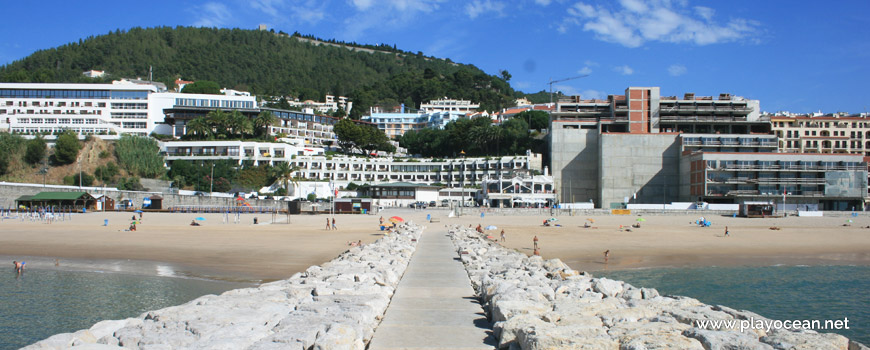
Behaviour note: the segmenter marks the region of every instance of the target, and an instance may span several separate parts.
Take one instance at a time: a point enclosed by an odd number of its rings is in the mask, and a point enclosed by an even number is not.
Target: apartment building
[[[552,207],[556,202],[556,195],[552,177],[547,175],[531,175],[527,173],[516,173],[514,176],[508,177],[501,176],[493,178],[488,178],[483,181],[481,197],[482,196],[486,206],[493,207]]]
[[[870,119],[868,114],[850,115],[834,115],[770,116],[773,131],[779,138],[779,151],[787,153],[838,153],[861,154],[870,157]]]
[[[497,158],[437,159],[370,158],[345,156],[323,156],[323,148],[277,143],[265,143],[234,141],[169,141],[160,143],[161,151],[165,153],[167,166],[176,160],[208,160],[231,159],[238,161],[240,165],[246,162],[254,165],[284,162],[299,168],[293,175],[300,179],[316,181],[330,180],[343,186],[350,182],[362,183],[413,182],[432,184],[438,183],[452,187],[467,185],[478,186],[485,178],[512,177],[518,172],[542,171],[541,155],[530,153],[524,156],[501,157]]]
[[[23,134],[54,133],[69,129],[81,134],[118,134],[147,135],[153,132],[183,136],[183,124],[164,124],[168,113],[171,120],[177,112],[203,115],[214,108],[248,110],[255,108],[255,98],[250,96],[234,96],[172,93],[159,92],[162,84],[125,80],[110,84],[58,84],[28,83],[0,83],[0,129]]]
[[[863,210],[867,192],[867,166],[862,155],[838,154],[824,154],[740,153],[692,151],[681,158],[681,172],[684,176],[681,191],[698,200],[713,203],[739,203],[753,201],[775,202],[778,210]]]
[[[420,109],[425,113],[428,112],[456,112],[464,114],[476,112],[479,109],[480,105],[469,100],[461,100],[451,99],[444,97],[437,100],[431,100],[427,103],[421,103]]]
[[[0,128],[11,132],[28,134],[49,133],[56,133],[69,129],[81,134],[96,134],[125,133],[145,135],[154,127],[154,120],[149,120],[148,109],[148,96],[157,91],[157,87],[132,84],[52,84],[30,83],[0,83]]]
[[[464,112],[436,111],[437,112],[417,113],[384,113],[374,112],[367,116],[362,117],[361,120],[372,123],[385,133],[388,137],[393,138],[399,137],[408,131],[418,131],[427,128],[442,129],[450,122],[466,116]]]
[[[722,137],[726,135],[770,135],[770,122],[759,113],[759,102],[722,93],[717,98],[686,93],[681,98],[674,96],[662,96],[659,87],[628,87],[623,95],[611,95],[606,99],[582,99],[579,95],[559,99],[551,113],[550,137],[551,165],[559,202],[566,203],[592,202],[598,207],[620,207],[628,203],[658,203],[688,200],[680,191],[680,158],[683,151],[679,134],[716,135],[717,142],[731,143],[736,137]],[[757,142],[752,151],[774,150],[769,139],[760,140],[736,142]],[[698,138],[700,145],[706,141]],[[707,146],[714,141],[711,137]]]

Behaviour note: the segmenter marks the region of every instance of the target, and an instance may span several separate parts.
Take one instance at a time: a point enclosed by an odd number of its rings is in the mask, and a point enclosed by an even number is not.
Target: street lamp
[[[463,149],[460,154],[462,158],[462,168],[460,186],[461,184],[461,196],[462,200],[461,203],[461,207],[464,207],[465,201],[464,183],[465,177],[465,168],[466,164],[465,159],[465,153]]]
[[[214,171],[215,163],[212,163],[211,169],[210,186],[210,195],[213,195],[213,183]]]

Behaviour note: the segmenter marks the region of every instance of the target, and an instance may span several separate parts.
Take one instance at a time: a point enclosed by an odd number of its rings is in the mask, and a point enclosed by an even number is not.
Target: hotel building
[[[870,119],[866,113],[859,115],[832,115],[810,116],[770,116],[773,131],[779,138],[779,148],[782,153],[842,153],[861,154],[870,157]]]
[[[78,84],[0,83],[0,130],[26,134],[55,133],[69,129],[81,134],[120,134],[147,135],[153,133],[180,135],[183,131],[183,124],[164,124],[166,113],[199,111],[203,114],[216,108],[247,110],[255,109],[255,98],[250,96],[236,96],[170,93],[159,92],[158,84],[144,84],[120,81],[115,84]]]

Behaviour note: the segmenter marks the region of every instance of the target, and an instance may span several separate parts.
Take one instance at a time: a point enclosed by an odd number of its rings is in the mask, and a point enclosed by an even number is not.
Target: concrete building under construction
[[[696,161],[716,158],[717,164],[730,164],[749,157],[771,159],[778,150],[777,137],[771,131],[770,118],[760,113],[760,101],[724,94],[714,97],[687,93],[681,97],[661,95],[659,87],[628,87],[623,95],[611,95],[605,100],[584,100],[577,96],[559,99],[552,114],[550,134],[551,167],[559,202],[564,203],[594,202],[596,207],[617,208],[629,203],[666,203],[678,201],[713,201],[723,203],[739,203],[749,200],[772,200],[783,193],[806,194],[800,204],[820,204],[820,210],[850,207],[867,197],[866,165],[863,173],[839,178],[842,184],[828,191],[820,186],[812,187],[786,182],[750,186],[748,182],[729,190],[714,183],[706,183],[692,177],[697,175],[681,164],[693,164],[681,159],[689,157]],[[861,156],[832,160],[837,166],[860,172]],[[779,179],[806,176],[796,169],[790,169],[788,174],[756,174],[755,179],[769,177]],[[825,178],[815,175],[811,183],[818,185]],[[844,188],[865,188],[861,191],[835,191]],[[824,165],[827,160],[813,158],[813,162]],[[815,173],[817,167],[808,167],[806,171]]]

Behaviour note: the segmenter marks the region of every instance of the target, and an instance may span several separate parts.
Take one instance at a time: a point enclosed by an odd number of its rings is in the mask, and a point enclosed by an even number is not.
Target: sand
[[[586,271],[654,267],[711,266],[821,265],[870,264],[870,229],[860,228],[870,225],[870,217],[856,217],[848,228],[843,226],[847,217],[801,218],[797,217],[757,219],[723,217],[708,217],[714,226],[703,228],[691,224],[698,216],[645,216],[640,229],[620,230],[619,225],[630,226],[639,216],[559,216],[560,227],[545,227],[540,225],[547,215],[511,216],[487,215],[482,219],[478,212],[457,218],[447,218],[447,211],[441,209],[413,210],[388,209],[377,215],[336,215],[338,231],[325,230],[326,215],[292,215],[290,225],[282,215],[273,223],[271,214],[244,214],[240,223],[224,223],[224,216],[217,214],[188,214],[146,213],[136,232],[123,231],[129,226],[132,213],[91,213],[75,215],[71,221],[48,224],[7,219],[0,222],[0,256],[33,256],[64,259],[98,259],[168,262],[181,275],[259,282],[287,278],[307,268],[330,260],[349,248],[347,241],[373,242],[383,234],[378,228],[378,218],[397,215],[422,224],[428,213],[441,221],[428,224],[431,231],[449,224],[498,226],[488,234],[498,239],[501,228],[507,232],[505,246],[527,254],[532,254],[532,237],[538,236],[541,255],[545,258],[560,258],[573,268]],[[199,227],[188,226],[192,219],[199,216],[206,218]],[[610,249],[610,260],[605,265],[602,253]],[[725,225],[729,227],[730,237],[723,237]],[[593,228],[582,228],[588,218]],[[253,225],[253,216],[259,217],[260,224]],[[769,230],[770,226],[778,226],[782,230]],[[109,220],[109,226],[102,226],[105,219]]]

